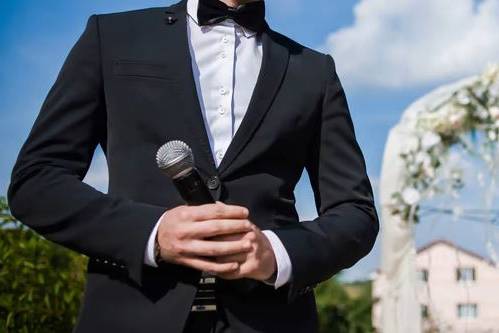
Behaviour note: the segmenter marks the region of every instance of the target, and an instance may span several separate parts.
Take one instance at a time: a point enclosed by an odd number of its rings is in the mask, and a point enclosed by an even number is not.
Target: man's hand
[[[229,279],[250,278],[262,281],[267,280],[276,272],[277,268],[276,259],[270,243],[267,238],[257,226],[253,225],[251,231],[238,234],[215,236],[215,240],[224,242],[247,241],[251,242],[251,250],[247,252],[235,254],[219,256],[215,259],[220,263],[230,263],[235,261],[239,263],[239,267],[233,271],[229,272],[215,274],[223,279]]]
[[[240,263],[236,260],[228,260],[233,255],[240,255],[249,251],[254,251],[255,244],[253,240],[254,236],[222,241],[212,239],[213,237],[251,232],[254,228],[253,224],[247,219],[249,213],[247,208],[234,205],[227,205],[221,202],[197,206],[188,206],[184,205],[168,210],[160,222],[157,235],[160,248],[161,257],[167,262],[188,266],[202,271],[206,271],[215,274],[227,274],[238,270]],[[218,257],[227,258],[222,262],[216,262]]]

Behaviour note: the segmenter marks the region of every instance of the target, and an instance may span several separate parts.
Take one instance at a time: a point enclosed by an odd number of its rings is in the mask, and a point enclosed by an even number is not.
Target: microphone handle
[[[201,178],[196,168],[193,167],[190,171],[183,175],[177,178],[173,179],[174,184],[180,194],[187,204],[192,206],[205,204],[212,203],[216,203],[212,196],[207,187]]]
[[[210,203],[216,203],[207,187],[201,178],[196,168],[194,166],[189,172],[179,177],[173,179],[174,184],[182,197],[186,201],[188,205],[200,205]],[[215,290],[216,278],[207,272],[202,271],[197,291],[191,306],[191,311],[202,311],[208,308],[212,308],[216,309],[216,297]]]

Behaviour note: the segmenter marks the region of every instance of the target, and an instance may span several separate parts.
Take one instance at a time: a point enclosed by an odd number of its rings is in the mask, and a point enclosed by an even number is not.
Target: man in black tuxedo
[[[357,262],[373,248],[379,225],[363,155],[358,145],[344,93],[332,57],[307,48],[274,31],[264,21],[264,1],[184,0],[169,7],[91,16],[84,33],[72,49],[46,99],[14,166],[8,197],[13,215],[48,239],[89,256],[87,283],[76,332],[278,332],[317,332],[317,313],[312,287]],[[197,167],[217,203],[194,207],[186,206],[170,180],[157,169],[154,158],[157,149],[168,140],[183,140],[192,148]],[[309,174],[319,217],[309,221],[298,221],[293,191],[305,167]],[[82,182],[98,144],[108,158],[109,188],[107,195]],[[193,307],[202,271],[216,275],[214,306]]]

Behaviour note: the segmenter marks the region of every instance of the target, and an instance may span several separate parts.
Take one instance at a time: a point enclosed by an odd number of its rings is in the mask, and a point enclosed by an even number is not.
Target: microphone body
[[[195,206],[215,202],[209,190],[195,167],[192,151],[188,145],[183,142],[178,140],[168,142],[159,148],[156,155],[156,161],[159,168],[171,179],[181,196],[186,202],[189,205]],[[216,303],[215,286],[217,279],[213,276],[206,272],[202,272],[199,282],[198,289],[192,304],[191,311],[213,311],[217,310]]]
[[[212,196],[195,167],[192,168],[192,169],[183,174],[176,178],[173,178],[172,180],[179,193],[188,205],[200,205],[210,203],[216,203]]]

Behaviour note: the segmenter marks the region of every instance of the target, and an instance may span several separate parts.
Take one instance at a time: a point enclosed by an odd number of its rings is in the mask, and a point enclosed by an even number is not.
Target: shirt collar
[[[187,13],[195,23],[199,25],[197,16],[198,6],[198,1],[200,0],[187,0]],[[242,26],[240,26],[242,31],[243,31],[244,36],[248,38],[253,36],[257,34],[257,32],[253,31]],[[206,27],[210,28],[210,25]],[[226,21],[225,21],[221,23],[228,22]],[[236,24],[237,25],[238,24],[234,22],[234,24]]]

